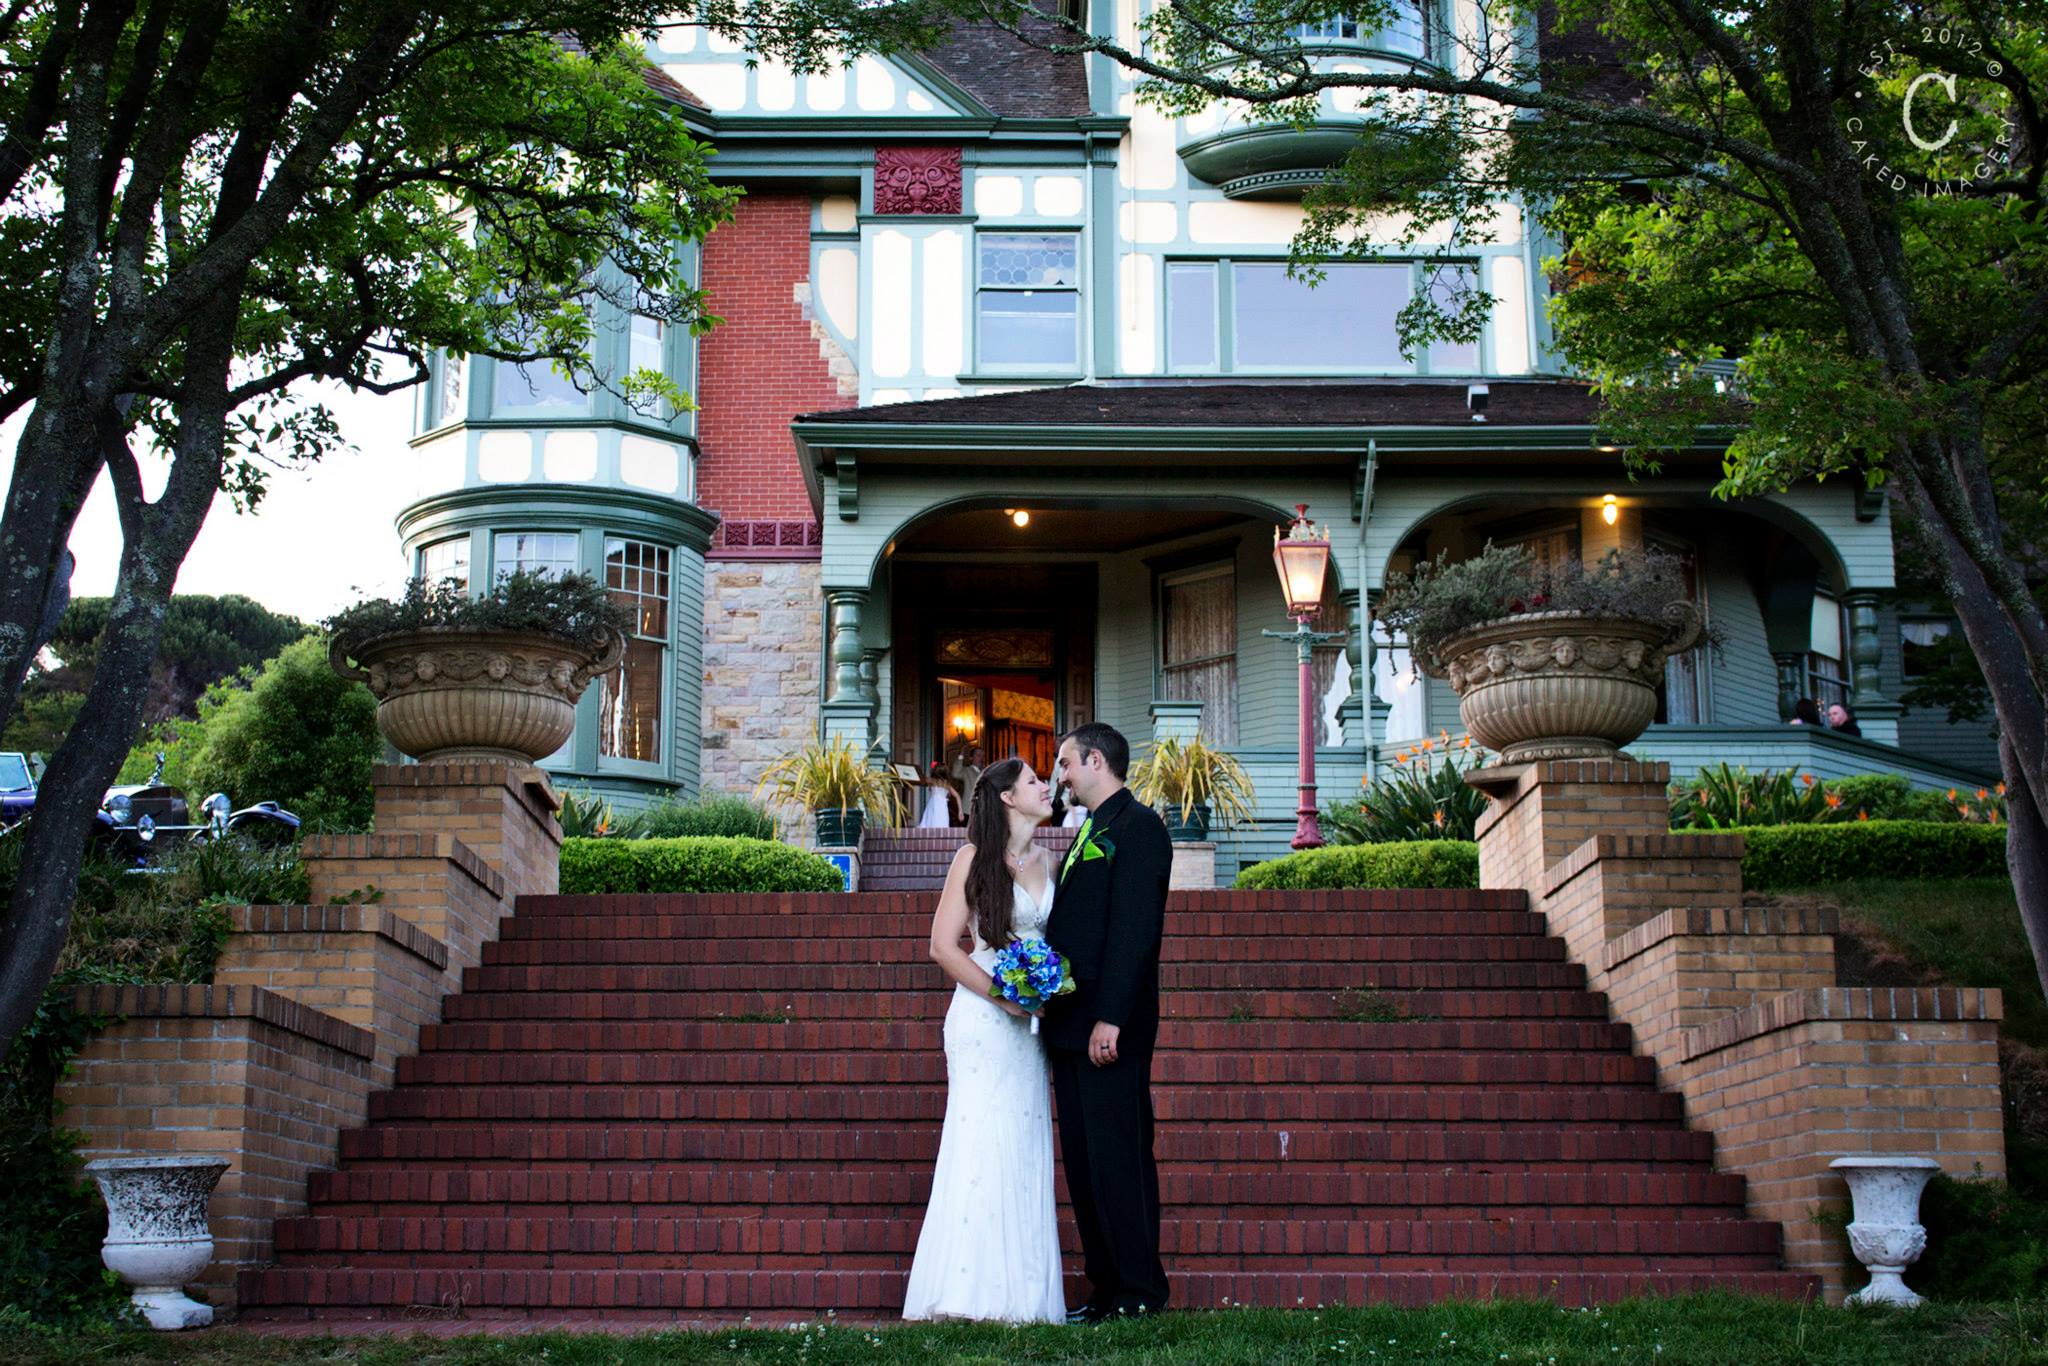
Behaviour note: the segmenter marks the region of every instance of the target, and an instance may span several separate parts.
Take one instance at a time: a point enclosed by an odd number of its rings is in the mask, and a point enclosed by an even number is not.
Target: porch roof
[[[798,423],[945,424],[949,423],[1226,428],[1279,425],[1294,428],[1338,428],[1476,425],[1467,392],[1475,384],[1488,388],[1485,425],[1591,427],[1600,405],[1587,383],[1560,379],[1508,380],[1477,378],[1456,381],[1395,379],[1357,381],[1085,383],[952,398],[893,403],[802,415]]]

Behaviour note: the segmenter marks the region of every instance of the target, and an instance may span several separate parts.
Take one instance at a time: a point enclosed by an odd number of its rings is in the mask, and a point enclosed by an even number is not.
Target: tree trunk
[[[2007,862],[2021,921],[2034,957],[2038,978],[2044,994],[2048,996],[2048,825],[2027,781],[2016,748],[2001,738],[2000,748],[2001,766],[2006,788],[2007,826]]]

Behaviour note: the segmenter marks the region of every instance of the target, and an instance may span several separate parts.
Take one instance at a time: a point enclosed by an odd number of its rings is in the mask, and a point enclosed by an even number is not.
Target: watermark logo
[[[1997,105],[2009,106],[2008,92],[1999,80],[2006,69],[1977,36],[1954,24],[1922,24],[1914,50],[1903,50],[1888,39],[1872,50],[1858,71],[1868,82],[1904,83],[1896,125],[1916,155],[1888,153],[1891,137],[1879,138],[1891,116],[1854,114],[1845,125],[1866,174],[1892,191],[1934,197],[1954,196],[1998,178],[2010,164],[2015,125],[2010,112],[1996,115],[2001,123],[1995,136],[1976,146],[1957,147],[1967,120],[1979,120]],[[1867,109],[1869,89],[1856,91],[1856,97]]]

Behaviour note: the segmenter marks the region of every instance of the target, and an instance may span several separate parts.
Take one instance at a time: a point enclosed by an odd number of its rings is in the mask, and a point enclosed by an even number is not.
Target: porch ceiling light
[[[1600,514],[1605,524],[1612,526],[1617,523],[1619,514],[1618,501],[1616,495],[1608,494],[1603,496],[1601,503]]]
[[[1330,544],[1326,532],[1307,518],[1307,505],[1297,505],[1297,517],[1284,534],[1278,526],[1274,533],[1274,563],[1280,579],[1289,616],[1299,618],[1312,616],[1319,612],[1330,554]]]
[[[1018,529],[1026,528],[1030,521],[1031,515],[1028,510],[1017,508],[1007,508],[1002,510]]]

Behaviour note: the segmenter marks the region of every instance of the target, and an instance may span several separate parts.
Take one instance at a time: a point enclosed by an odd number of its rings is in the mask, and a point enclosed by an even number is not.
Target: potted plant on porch
[[[1198,735],[1184,739],[1172,735],[1154,742],[1146,756],[1131,767],[1130,785],[1136,798],[1151,806],[1163,808],[1171,840],[1182,843],[1206,841],[1212,815],[1228,826],[1250,820],[1255,799],[1250,777],[1229,753],[1211,747]]]
[[[1609,757],[1638,736],[1655,717],[1667,657],[1719,638],[1688,597],[1681,558],[1653,547],[1613,551],[1591,567],[1574,558],[1553,566],[1536,562],[1524,548],[1488,546],[1479,556],[1452,564],[1444,554],[1388,581],[1377,614],[1394,633],[1406,635],[1418,665],[1433,677],[1446,678],[1459,697],[1462,722],[1480,744],[1499,753],[1504,764],[1546,759]]]
[[[426,762],[497,758],[530,763],[558,750],[573,731],[575,707],[591,680],[615,667],[623,654],[626,615],[591,575],[506,574],[490,592],[474,598],[455,585],[411,580],[400,599],[368,599],[328,619],[330,662],[339,674],[365,683],[378,700],[377,726],[398,750]]]
[[[819,847],[849,847],[859,843],[866,815],[873,815],[881,825],[897,824],[899,797],[895,777],[870,761],[870,753],[843,736],[834,740],[810,744],[782,756],[767,767],[757,787],[757,795],[777,805],[795,803],[814,814]]]

